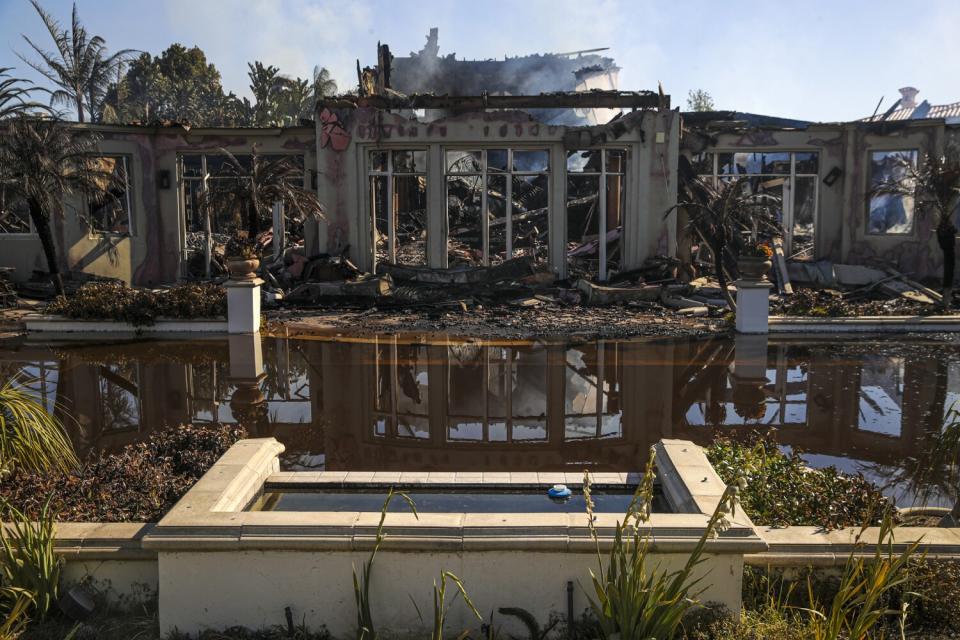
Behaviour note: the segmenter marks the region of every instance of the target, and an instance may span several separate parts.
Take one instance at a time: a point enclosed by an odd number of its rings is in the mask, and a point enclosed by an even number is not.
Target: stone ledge
[[[770,316],[769,321],[769,333],[897,333],[920,332],[953,332],[960,331],[960,315],[950,315],[948,316],[869,316],[830,318],[819,318],[799,316]]]
[[[762,527],[757,529],[759,534],[769,545],[769,551],[744,557],[748,564],[760,566],[838,566],[844,564],[852,552],[858,557],[873,557],[878,540],[879,530],[876,526],[866,529],[859,545],[855,540],[860,531],[859,526],[826,532],[816,527],[804,526],[789,526],[781,528]],[[893,533],[893,553],[901,553],[913,542],[920,541],[918,552],[927,554],[931,558],[960,560],[960,528],[918,527],[897,527]]]
[[[223,318],[197,319],[186,320],[167,318],[160,318],[152,325],[136,326],[126,322],[103,320],[80,320],[40,314],[27,314],[22,318],[27,332],[38,332],[58,334],[91,333],[127,334],[134,335],[148,333],[227,333],[227,320]]]
[[[151,523],[83,523],[57,522],[55,526],[54,551],[66,560],[157,561],[157,553],[143,547],[142,541],[153,529],[155,525]],[[4,523],[3,527],[9,530],[12,525]]]

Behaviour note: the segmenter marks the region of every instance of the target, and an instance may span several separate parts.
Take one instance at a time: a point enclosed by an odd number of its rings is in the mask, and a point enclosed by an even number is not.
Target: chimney
[[[899,108],[910,109],[917,107],[916,97],[919,92],[915,87],[908,86],[898,89],[902,96],[899,103]]]

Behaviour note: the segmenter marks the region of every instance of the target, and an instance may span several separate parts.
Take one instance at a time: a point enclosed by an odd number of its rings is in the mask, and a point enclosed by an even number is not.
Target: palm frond
[[[22,378],[13,378],[0,387],[0,469],[24,468],[31,471],[43,471],[51,469],[69,470],[78,464],[71,444],[59,419],[47,411],[35,393],[28,388],[29,381]]]

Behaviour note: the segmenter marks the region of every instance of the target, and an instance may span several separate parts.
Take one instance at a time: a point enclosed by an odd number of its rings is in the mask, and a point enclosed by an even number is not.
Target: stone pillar
[[[228,334],[255,334],[259,332],[260,324],[260,309],[261,297],[260,286],[264,281],[258,278],[254,278],[250,280],[229,280],[223,285],[227,290],[227,298]]]
[[[741,279],[736,282],[737,292],[736,331],[740,333],[751,334],[766,334],[769,330],[769,292],[773,285],[768,281],[755,281]]]

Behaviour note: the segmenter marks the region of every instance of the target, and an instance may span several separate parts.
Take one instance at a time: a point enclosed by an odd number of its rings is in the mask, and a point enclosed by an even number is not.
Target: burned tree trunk
[[[39,237],[46,259],[51,282],[58,296],[66,295],[58,261],[49,218],[43,212],[41,205],[34,200],[30,200],[28,204],[31,219]]]
[[[726,247],[726,240],[721,232],[717,237],[716,242],[716,247],[712,247],[714,255],[714,266],[718,284],[731,310],[736,310],[736,302],[730,294],[728,289],[728,285],[724,268],[723,258]]]
[[[955,244],[957,229],[948,216],[942,218],[936,229],[937,240],[944,256],[942,279],[942,286],[943,304],[946,309],[951,307],[956,264],[956,248]]]

